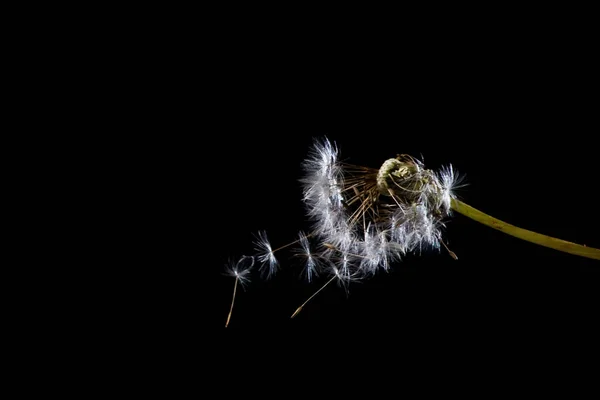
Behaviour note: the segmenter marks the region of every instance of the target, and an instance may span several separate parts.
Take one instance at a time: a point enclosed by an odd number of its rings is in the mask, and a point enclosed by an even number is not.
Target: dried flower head
[[[326,258],[345,272],[344,276],[354,279],[373,274],[380,270],[388,271],[392,262],[399,259],[408,252],[430,248],[439,249],[445,220],[451,213],[451,201],[455,196],[453,191],[459,182],[451,165],[438,172],[425,169],[421,161],[407,155],[401,155],[385,161],[379,169],[345,163],[338,160],[338,148],[325,139],[317,141],[303,165],[306,175],[301,181],[303,185],[303,197],[309,215],[312,219],[314,231],[320,241],[327,244]]]

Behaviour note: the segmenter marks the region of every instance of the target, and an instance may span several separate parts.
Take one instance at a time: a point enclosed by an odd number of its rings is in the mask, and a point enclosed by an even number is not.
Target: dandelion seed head
[[[253,241],[256,254],[228,264],[226,268],[227,273],[243,285],[249,282],[250,272],[256,260],[262,277],[268,279],[277,273],[280,264],[273,253],[297,242],[299,247],[292,250],[303,262],[302,274],[310,282],[322,273],[329,274],[330,278],[310,299],[331,282],[335,281],[347,290],[350,283],[373,276],[380,271],[389,271],[393,262],[400,260],[408,253],[440,248],[445,220],[451,213],[456,188],[460,187],[461,178],[450,165],[435,171],[426,169],[422,161],[409,155],[401,154],[386,160],[377,168],[350,164],[339,160],[339,150],[335,144],[326,139],[316,139],[302,165],[304,174],[300,181],[302,185],[302,198],[313,229],[309,235],[300,230],[298,240],[273,250],[265,231],[259,231]],[[293,317],[302,309],[305,303],[294,312]]]
[[[371,275],[380,270],[388,271],[392,261],[399,260],[408,252],[421,251],[426,248],[439,249],[445,218],[451,214],[451,203],[459,180],[451,165],[436,172],[426,169],[422,161],[408,155],[399,155],[384,161],[378,169],[338,162],[339,151],[327,139],[316,141],[305,164],[306,177],[302,180],[304,187],[304,200],[307,206],[307,213],[314,225],[316,235],[328,245],[322,253],[336,266],[338,274],[342,263],[354,269],[345,276],[351,277]]]

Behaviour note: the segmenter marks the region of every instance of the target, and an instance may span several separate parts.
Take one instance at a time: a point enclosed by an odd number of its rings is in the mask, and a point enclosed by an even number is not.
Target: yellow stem
[[[524,229],[520,228],[497,219],[482,212],[458,200],[453,199],[451,206],[453,210],[478,222],[523,240],[564,252],[593,259],[600,260],[600,249],[585,246],[555,238]]]

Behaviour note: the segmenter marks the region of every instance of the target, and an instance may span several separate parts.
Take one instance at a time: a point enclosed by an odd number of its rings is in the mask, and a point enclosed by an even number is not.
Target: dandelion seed
[[[303,272],[308,282],[311,282],[314,277],[318,276],[318,269],[319,263],[318,256],[314,254],[311,250],[309,241],[305,233],[301,231],[299,234],[299,243],[301,248],[300,251],[297,251],[297,254],[305,258],[305,264]]]
[[[454,252],[450,250],[446,244],[442,241],[441,242],[441,243],[445,248],[448,252],[451,257],[455,260],[458,260],[458,256]]]
[[[449,164],[446,166],[442,166],[440,170],[437,173],[437,177],[442,190],[440,198],[441,202],[440,206],[443,207],[444,211],[449,214],[452,212],[451,207],[452,199],[456,199],[455,191],[466,186],[465,179],[465,175],[455,173],[453,166]]]
[[[254,257],[248,256],[243,256],[235,263],[230,262],[226,267],[226,274],[229,276],[235,277],[235,280],[230,310],[228,314],[225,326],[227,328],[229,324],[231,317],[233,309],[237,291],[238,281],[243,288],[245,284],[249,282],[249,275],[254,265]]]
[[[272,248],[268,239],[265,231],[259,231],[254,242],[258,260],[261,262],[260,270],[261,274],[264,278],[269,279],[275,274],[278,268],[279,263],[274,254],[274,250]]]

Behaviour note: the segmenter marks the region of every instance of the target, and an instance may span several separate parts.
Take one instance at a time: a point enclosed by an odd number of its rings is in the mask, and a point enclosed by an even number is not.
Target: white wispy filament
[[[310,243],[305,233],[301,231],[299,234],[299,242],[301,249],[296,253],[306,259],[305,260],[304,273],[308,282],[311,282],[315,276],[317,276],[318,259],[316,255],[312,252],[311,248]]]
[[[275,256],[272,248],[268,239],[265,231],[259,231],[254,242],[257,253],[256,256],[261,263],[260,269],[262,276],[268,279],[272,277],[276,272],[278,268],[279,263]]]

